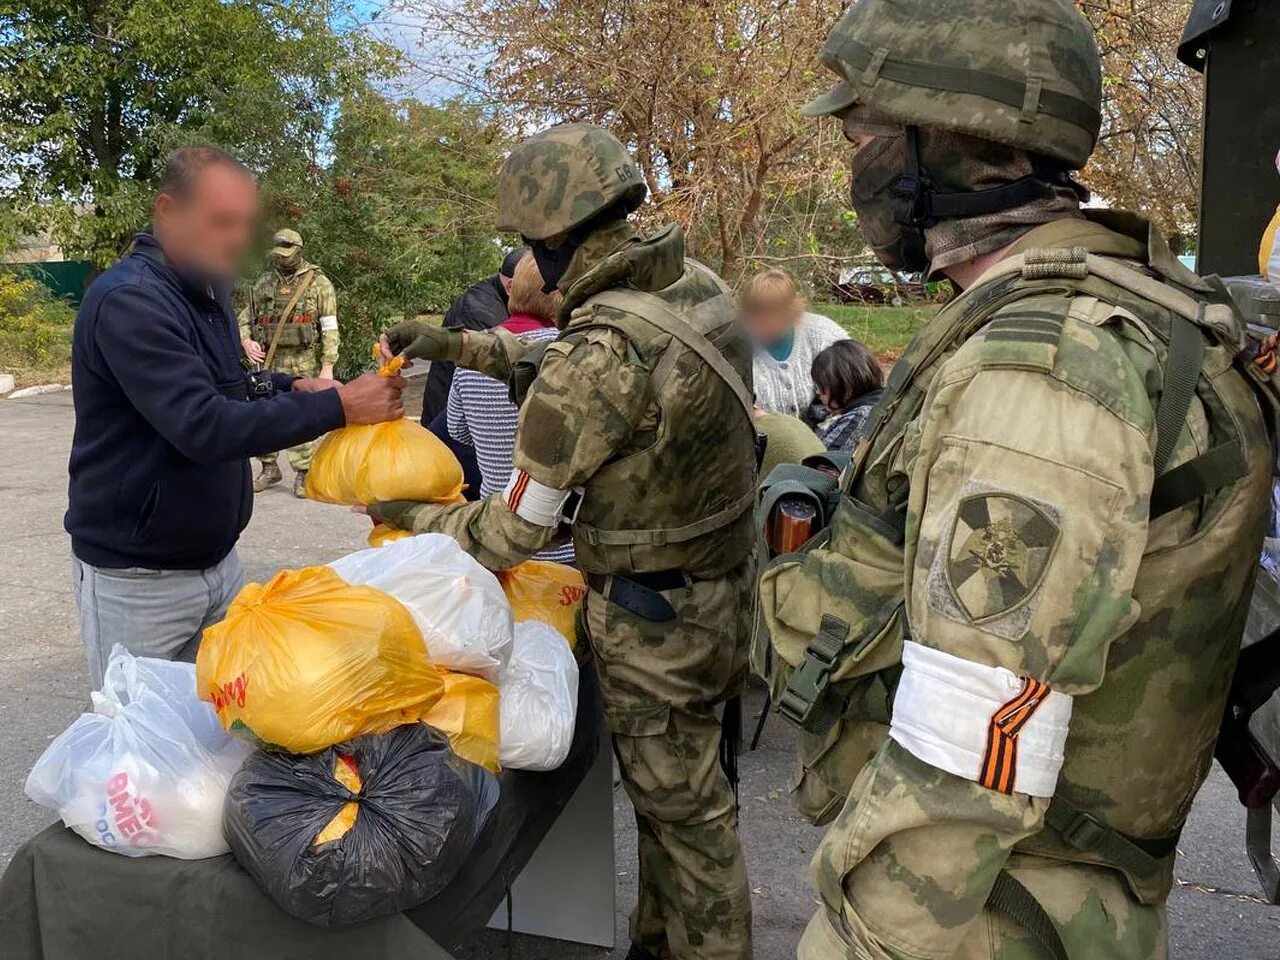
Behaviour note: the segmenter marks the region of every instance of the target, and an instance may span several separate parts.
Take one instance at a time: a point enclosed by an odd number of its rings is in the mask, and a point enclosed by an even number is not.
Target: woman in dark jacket
[[[871,412],[883,393],[883,372],[877,360],[863,344],[851,339],[834,342],[814,358],[811,372],[818,398],[829,413],[816,427],[816,432],[829,451],[851,451],[858,437],[862,434]]]

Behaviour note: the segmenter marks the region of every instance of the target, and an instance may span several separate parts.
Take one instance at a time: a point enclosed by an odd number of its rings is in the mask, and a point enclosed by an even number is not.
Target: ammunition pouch
[[[318,326],[313,315],[295,313],[291,321],[285,324],[280,333],[278,349],[295,349],[313,347],[320,339]],[[278,318],[267,315],[261,315],[251,329],[253,339],[265,348],[275,336]]]

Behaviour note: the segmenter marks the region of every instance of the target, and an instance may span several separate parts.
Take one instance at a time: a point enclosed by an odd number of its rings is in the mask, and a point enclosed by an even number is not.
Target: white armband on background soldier
[[[338,331],[338,318],[334,315],[319,316],[319,326],[322,331]]]
[[[1016,792],[1038,797],[1053,797],[1063,761],[1073,699],[1032,678],[1019,677],[1007,669],[978,663],[907,640],[903,653],[903,671],[894,700],[890,737],[920,761],[1005,794]]]
[[[563,523],[572,524],[577,514],[577,509],[581,502],[581,489],[558,490],[534,480],[527,472],[515,468],[503,492],[503,498],[512,512],[531,523],[546,527],[556,527]]]

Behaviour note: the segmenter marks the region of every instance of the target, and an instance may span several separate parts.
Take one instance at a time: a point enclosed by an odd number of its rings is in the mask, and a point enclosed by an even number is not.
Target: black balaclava
[[[546,239],[523,238],[534,258],[544,281],[542,292],[548,294],[556,290],[561,279],[568,270],[575,255],[585,240],[593,233],[606,226],[626,218],[638,204],[634,203],[618,203],[601,211],[593,217],[563,234],[561,242],[555,248],[548,246]]]

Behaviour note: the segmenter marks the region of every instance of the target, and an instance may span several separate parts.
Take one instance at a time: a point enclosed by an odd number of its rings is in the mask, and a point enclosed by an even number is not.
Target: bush
[[[70,305],[54,296],[44,285],[34,279],[10,272],[0,272],[0,370],[14,373],[21,380],[37,374],[53,375],[55,379],[64,378],[69,370],[71,348],[71,331],[75,313]]]

